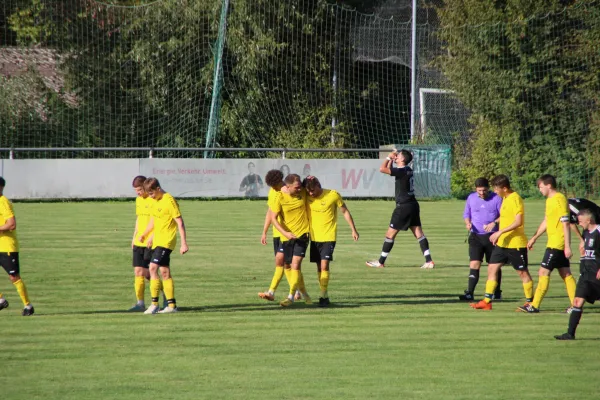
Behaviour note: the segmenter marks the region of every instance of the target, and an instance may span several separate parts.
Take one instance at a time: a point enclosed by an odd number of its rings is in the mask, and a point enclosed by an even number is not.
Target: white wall
[[[287,165],[292,173],[296,173],[304,177],[309,174],[317,176],[324,187],[338,190],[345,197],[390,197],[394,195],[394,178],[378,172],[381,160],[298,160],[264,159],[251,160],[209,159],[75,159],[50,160],[0,160],[0,173],[7,181],[5,192],[8,198],[17,199],[99,198],[134,197],[131,182],[136,175],[154,176],[159,179],[162,187],[176,197],[243,197],[246,193],[240,190],[240,184],[248,172],[250,162],[254,163],[255,172],[263,180],[267,171]],[[449,195],[449,169],[447,165],[438,165],[434,162],[426,168],[415,168],[415,186],[417,197],[425,197]],[[259,196],[266,196],[268,189],[265,185],[257,191]]]

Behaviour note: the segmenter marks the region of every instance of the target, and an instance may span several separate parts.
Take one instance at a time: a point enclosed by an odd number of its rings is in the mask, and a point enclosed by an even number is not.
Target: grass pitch
[[[349,399],[590,399],[598,397],[600,309],[587,305],[575,342],[556,342],[551,335],[565,332],[569,317],[561,312],[569,304],[563,282],[555,272],[540,314],[530,315],[514,312],[523,300],[522,284],[510,266],[504,268],[503,302],[495,303],[491,312],[473,310],[456,299],[467,283],[468,261],[461,201],[421,202],[422,219],[436,265],[435,270],[419,270],[423,258],[411,233],[400,233],[384,270],[373,270],[363,264],[368,259],[377,258],[393,207],[392,201],[347,201],[362,238],[355,244],[342,217],[330,284],[331,309],[324,309],[299,303],[290,310],[259,299],[256,292],[267,289],[273,273],[272,245],[262,246],[259,242],[266,204],[258,201],[179,201],[188,230],[189,254],[171,256],[180,314],[150,316],[125,312],[134,302],[133,281],[129,246],[134,222],[133,202],[15,204],[21,248],[22,274],[36,309],[35,317],[22,318],[20,299],[7,278],[0,280],[0,289],[12,305],[0,313],[1,355],[0,394],[3,399]],[[526,232],[531,236],[542,218],[544,202],[526,201]],[[308,289],[315,300],[319,297],[315,266],[305,262],[303,269]],[[545,244],[544,236],[530,255],[530,268],[537,284],[537,271]],[[283,298],[288,288],[284,279],[276,296]],[[478,295],[483,295],[485,272],[478,286]],[[580,269],[575,257],[574,274]]]

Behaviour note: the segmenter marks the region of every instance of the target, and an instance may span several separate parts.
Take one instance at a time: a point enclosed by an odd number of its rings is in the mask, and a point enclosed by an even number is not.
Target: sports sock
[[[294,295],[298,287],[299,276],[300,272],[299,270],[293,270],[292,268],[291,273],[290,292],[289,292],[292,299],[293,300]]]
[[[320,286],[320,297],[323,298],[327,298],[328,296],[328,292],[327,294],[328,289],[329,277],[329,271],[321,271],[319,282]]]
[[[570,275],[563,279],[566,287],[567,291],[571,304],[573,304],[574,296],[575,298],[576,286],[576,281],[573,275]]]
[[[303,295],[307,294],[307,290],[306,289],[305,284],[301,270],[298,270],[298,283],[297,290],[299,290]]]
[[[497,281],[496,294],[500,294],[501,292],[502,273],[502,268],[499,268],[497,272]]]
[[[30,302],[28,295],[27,289],[24,282],[20,278],[19,280],[13,283],[24,305],[25,306],[29,306]]]
[[[532,299],[533,297],[533,281],[530,281],[526,283],[523,283],[523,286],[524,292],[526,299]],[[527,300],[530,301],[532,300]]]
[[[291,285],[291,268],[285,268],[284,266],[284,272],[286,279],[289,285],[290,283]]]
[[[479,280],[480,270],[478,269],[471,269],[469,270],[468,283],[468,289],[467,289],[469,293],[474,293],[477,284]]]
[[[427,236],[422,236],[422,237],[418,239],[419,244],[422,252],[425,258],[426,263],[427,262],[432,262],[432,258],[430,254],[429,245],[428,241],[426,237]]]
[[[534,307],[539,309],[542,301],[548,290],[549,286],[550,276],[539,276],[539,279],[537,287],[535,291],[535,295],[531,304]]]
[[[282,266],[276,266],[274,274],[269,288],[269,292],[274,293],[277,289],[280,282],[284,274],[284,267]]]
[[[159,297],[160,293],[160,289],[162,285],[160,279],[151,279],[150,282],[150,290],[152,302],[152,305],[158,306]]]
[[[385,262],[394,245],[394,239],[391,239],[386,237],[384,241],[384,243],[382,247],[382,251],[379,259],[379,263],[381,264],[385,264]]]
[[[497,286],[497,281],[487,280],[486,283],[484,302],[489,303],[492,301],[495,290]]]
[[[136,276],[134,280],[134,287],[136,296],[136,300],[137,300],[139,304],[140,302],[144,302],[145,288],[145,278],[142,276]]]
[[[172,278],[170,278],[163,281],[163,289],[169,305],[169,307],[174,308],[176,308],[176,303],[174,293],[174,283]]]
[[[568,333],[572,335],[574,338],[576,330],[581,318],[583,312],[582,308],[573,307],[570,315],[568,329]]]

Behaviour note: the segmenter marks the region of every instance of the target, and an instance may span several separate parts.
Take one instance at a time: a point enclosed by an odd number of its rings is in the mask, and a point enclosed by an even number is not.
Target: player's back
[[[569,221],[569,216],[568,203],[566,198],[562,193],[558,192],[553,195],[553,196],[546,199],[546,207],[545,211],[546,221],[546,231],[548,238],[547,247],[555,249],[563,250],[565,246],[564,241],[564,231],[562,223]]]
[[[497,246],[507,248],[525,248],[527,245],[527,238],[524,231],[525,216],[524,215],[524,204],[523,200],[518,193],[514,192],[504,198],[502,204],[500,211],[500,220],[499,229],[501,230],[507,227],[513,223],[517,215],[521,214],[523,219],[521,225],[511,231],[500,235]]]
[[[177,203],[173,196],[168,193],[164,193],[161,199],[154,202],[152,209],[152,214],[154,218],[154,233],[153,248],[162,247],[173,250],[177,242],[177,225],[174,219],[181,216],[178,204]]]
[[[19,251],[19,245],[16,230],[0,232],[0,253],[17,252]],[[0,198],[0,225],[4,225],[10,218],[15,216],[12,204],[3,194]]]

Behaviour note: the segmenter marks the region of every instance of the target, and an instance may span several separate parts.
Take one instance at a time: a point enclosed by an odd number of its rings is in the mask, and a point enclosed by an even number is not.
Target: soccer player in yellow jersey
[[[323,189],[318,179],[313,176],[308,176],[305,180],[305,187],[309,197],[307,198],[310,227],[310,261],[316,263],[320,290],[319,307],[326,307],[330,305],[328,293],[328,288],[330,273],[329,265],[333,258],[333,253],[336,245],[337,233],[337,210],[340,209],[344,217],[351,229],[352,237],[356,242],[359,238],[359,234],[356,229],[352,216],[345,204],[340,194],[336,190]]]
[[[34,314],[34,308],[29,299],[27,289],[23,281],[20,276],[19,253],[19,244],[16,233],[16,219],[11,202],[2,194],[6,185],[4,178],[0,177],[0,265],[8,274],[10,280],[15,287],[24,305],[22,316],[30,316]],[[0,310],[8,307],[9,303],[0,292]]]
[[[133,181],[132,185],[137,195],[136,202],[136,222],[131,245],[133,254],[132,265],[134,269],[134,287],[137,303],[128,310],[134,312],[138,311],[142,312],[146,310],[144,298],[145,288],[145,281],[150,279],[149,264],[152,253],[151,249],[153,236],[151,230],[143,242],[139,240],[138,236],[146,230],[150,221],[152,206],[155,200],[149,197],[143,187],[146,177],[144,176],[136,176]],[[164,305],[166,308],[167,304],[165,297]],[[162,292],[162,283],[160,289]]]
[[[484,300],[469,305],[473,308],[478,309],[491,310],[493,297],[497,286],[497,272],[505,263],[510,262],[521,278],[527,301],[532,301],[533,293],[533,282],[528,269],[527,237],[524,232],[524,206],[523,199],[511,189],[509,178],[505,175],[498,175],[492,179],[491,184],[495,193],[503,198],[499,220],[499,230],[490,236],[490,240],[495,246],[488,264],[488,278],[486,284]]]
[[[279,304],[285,307],[292,305],[294,301],[294,294],[299,286],[302,260],[305,256],[309,241],[309,223],[306,205],[307,195],[306,191],[302,186],[302,181],[299,175],[295,174],[289,174],[284,180],[286,187],[279,192],[275,198],[271,207],[271,222],[281,233],[287,240],[279,252],[288,252],[292,255],[290,283],[290,293],[288,297]],[[284,224],[280,224],[278,218],[281,214],[283,218]],[[306,298],[306,303],[311,304],[310,298]]]
[[[527,303],[516,310],[529,313],[538,313],[542,301],[548,290],[551,272],[556,268],[565,283],[571,306],[575,297],[576,287],[576,282],[571,272],[569,259],[572,255],[570,244],[570,216],[567,198],[556,190],[556,177],[547,174],[540,177],[537,181],[537,185],[542,195],[546,197],[545,217],[534,236],[529,241],[527,246],[530,251],[536,241],[543,233],[547,232],[548,239],[546,248],[539,272],[539,280],[532,303]]]
[[[284,274],[289,284],[291,277],[291,268],[292,256],[288,251],[286,255],[284,252],[288,247],[283,245],[287,240],[273,225],[273,241],[275,260],[275,272],[268,291],[257,293],[260,298],[270,301],[274,301],[275,292]],[[283,173],[277,169],[269,170],[265,177],[265,182],[270,188],[268,195],[268,208],[265,217],[261,239],[261,243],[265,246],[267,242],[266,238],[268,229],[271,225],[271,207],[277,195],[281,190],[284,185],[283,178]],[[300,281],[299,286],[304,292],[305,299],[309,297],[304,286],[302,276],[300,271]],[[302,296],[299,289],[295,295],[295,299],[300,299]],[[282,216],[280,215],[278,221],[283,224]]]
[[[150,177],[145,181],[144,188],[150,197],[156,200],[152,208],[152,217],[144,233],[138,239],[143,242],[150,232],[154,229],[154,235],[152,245],[152,257],[149,265],[152,305],[146,310],[144,314],[167,313],[178,312],[174,292],[174,285],[170,268],[170,256],[177,243],[177,230],[181,238],[180,254],[185,254],[188,250],[185,225],[178,205],[173,196],[161,189],[158,179]],[[169,306],[159,311],[160,277],[162,281],[162,285]]]

